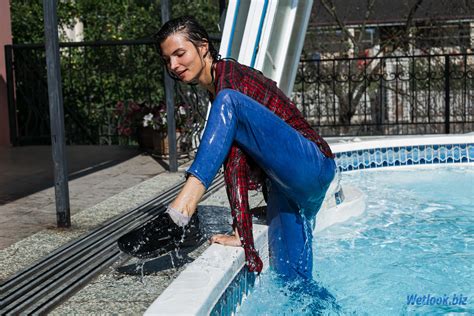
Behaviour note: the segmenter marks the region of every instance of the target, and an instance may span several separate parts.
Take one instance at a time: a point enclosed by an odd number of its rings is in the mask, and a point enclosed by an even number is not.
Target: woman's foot
[[[213,243],[217,243],[222,245],[229,246],[240,247],[242,244],[240,239],[239,234],[237,229],[234,229],[234,234],[232,235],[221,234],[217,234],[211,237],[210,241],[211,245]]]

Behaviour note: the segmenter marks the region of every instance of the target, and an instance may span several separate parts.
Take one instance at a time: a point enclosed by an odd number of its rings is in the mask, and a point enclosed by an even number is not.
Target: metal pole
[[[57,0],[43,0],[45,35],[45,40],[48,89],[51,130],[52,153],[54,166],[55,189],[57,220],[57,227],[70,227],[70,212],[68,182],[67,163],[65,149],[64,117],[60,65],[59,47],[58,42],[57,9]]]
[[[449,55],[446,55],[445,58],[445,133],[448,134],[450,133],[450,64]]]
[[[13,47],[10,45],[5,45],[5,53],[6,75],[7,96],[8,104],[9,121],[10,131],[10,142],[12,146],[17,146],[18,144],[17,116],[16,109],[14,92],[15,86],[13,72]]]
[[[165,68],[164,71],[164,77],[165,91],[167,111],[168,135],[169,155],[169,172],[177,172],[178,170],[177,154],[176,129],[174,112],[174,98],[175,100],[174,91],[174,81],[169,75]],[[161,16],[163,24],[167,22],[170,18],[170,0],[161,0]]]

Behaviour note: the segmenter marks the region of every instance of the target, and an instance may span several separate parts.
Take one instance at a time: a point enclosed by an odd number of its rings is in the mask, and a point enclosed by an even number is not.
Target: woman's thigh
[[[298,199],[310,192],[318,189],[320,184],[318,178],[326,158],[321,152],[315,143],[309,140],[279,117],[264,106],[247,96],[239,92],[230,90],[226,93],[232,97],[227,99],[233,100],[237,119],[235,141],[247,154],[251,156],[273,181],[277,183],[288,194],[292,194]]]

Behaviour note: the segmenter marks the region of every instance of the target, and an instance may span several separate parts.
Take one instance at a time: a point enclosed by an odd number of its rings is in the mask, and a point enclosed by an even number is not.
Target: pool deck
[[[182,180],[184,176],[183,171],[176,173],[165,172],[166,162],[156,160],[149,156],[139,154],[136,150],[110,147],[95,148],[91,146],[72,148],[68,149],[71,180],[69,184],[71,205],[72,227],[68,230],[55,228],[54,188],[50,186],[52,182],[50,147],[35,147],[0,148],[0,172],[2,176],[0,186],[0,280],[31,264],[66,242],[70,241],[98,226],[101,222],[145,201]],[[121,259],[78,293],[54,310],[52,314],[62,315],[71,313],[78,314],[139,314],[144,312],[148,307],[185,267],[187,263],[193,260],[207,248],[204,243],[201,247],[183,255],[165,256],[142,264],[128,257]],[[228,208],[225,190],[221,189],[201,204],[204,212],[225,212]],[[397,136],[393,137],[361,137],[327,138],[330,144],[340,144],[371,140],[410,138],[414,136]],[[262,198],[260,194],[255,194],[250,197],[252,206],[262,205]]]
[[[142,154],[137,149],[90,146],[80,146],[68,148],[68,159],[70,174],[69,183],[72,227],[68,229],[56,229],[56,222],[51,152],[48,146],[0,148],[0,172],[2,176],[0,184],[0,280],[3,280],[37,261],[62,245],[75,239],[93,229],[108,219],[142,203],[171,187],[184,179],[184,169],[190,162],[180,161],[180,171],[176,173],[166,172],[167,162]],[[192,252],[162,257],[142,263],[132,258],[124,256],[83,289],[51,313],[61,315],[72,313],[82,315],[97,314],[142,314],[148,307],[184,268],[185,264],[195,259],[208,247],[206,243]],[[228,213],[227,223],[212,223],[212,216],[200,216],[210,219],[208,234],[224,231],[230,227],[230,214],[225,189],[222,189],[200,204],[200,212],[205,214],[211,212]],[[250,195],[252,205],[257,206],[263,199],[258,195]]]

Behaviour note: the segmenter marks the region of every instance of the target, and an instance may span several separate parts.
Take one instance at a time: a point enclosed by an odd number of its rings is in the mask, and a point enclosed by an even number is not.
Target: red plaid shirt
[[[308,139],[316,143],[326,157],[334,157],[327,143],[314,131],[294,104],[277,86],[275,82],[267,78],[260,72],[231,60],[220,60],[215,65],[215,94],[224,89],[232,89],[245,94],[269,109]],[[248,190],[255,190],[261,185],[264,178],[264,172],[234,142],[224,164],[224,176],[233,219],[233,228],[237,228],[245,253],[247,265],[250,271],[261,272],[263,264],[254,246],[252,230],[252,216],[249,210],[248,195]]]

